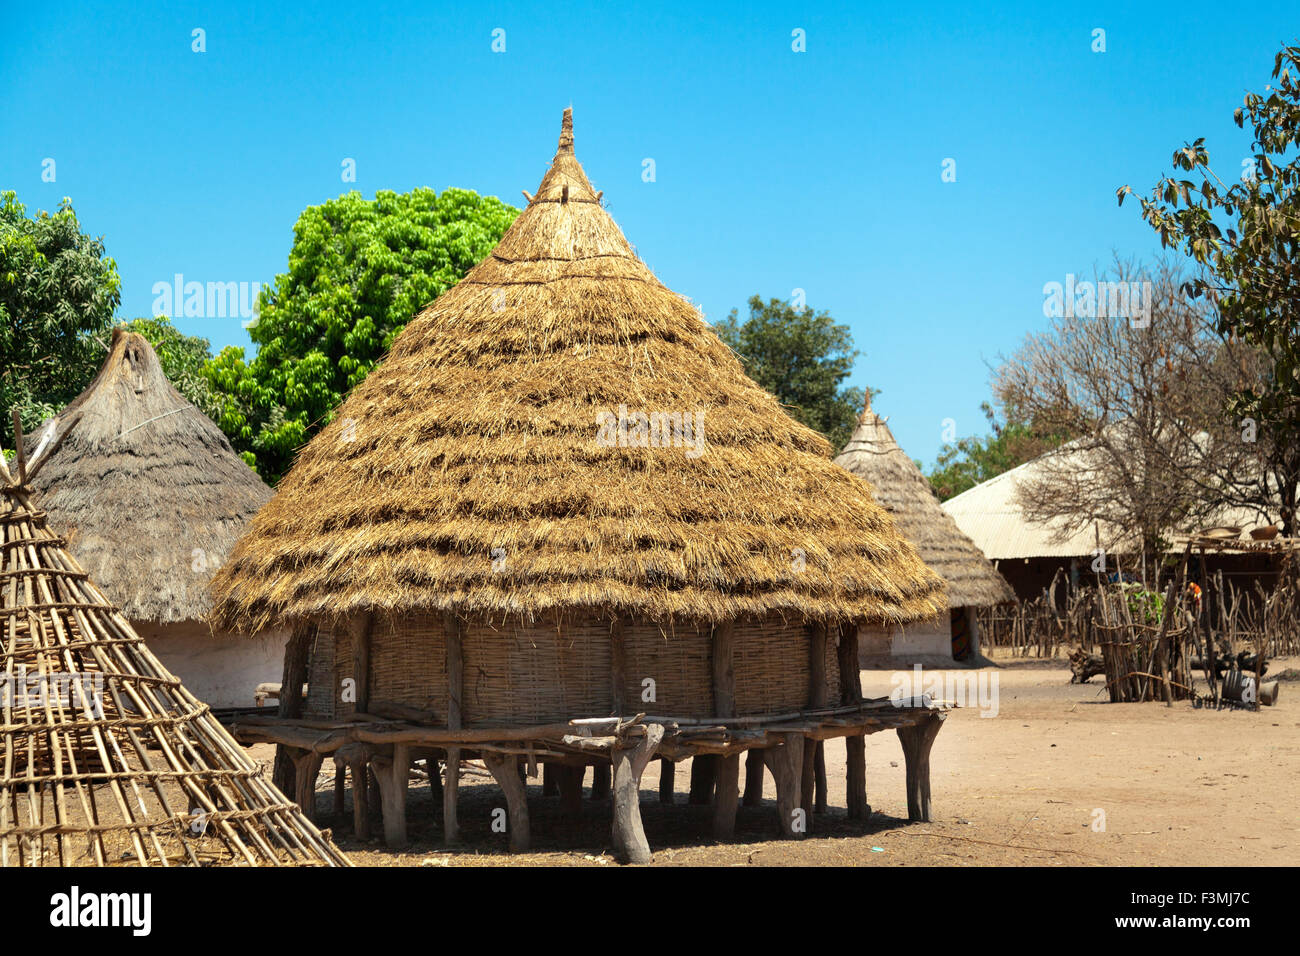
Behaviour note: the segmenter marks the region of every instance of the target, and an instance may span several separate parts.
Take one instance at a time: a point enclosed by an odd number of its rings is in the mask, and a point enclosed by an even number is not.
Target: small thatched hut
[[[0,867],[162,865],[348,865],[347,859],[270,781],[201,702],[163,665],[46,524],[46,513],[32,504],[25,459],[19,455],[12,474],[0,455],[0,621],[0,720],[4,723],[0,752]],[[30,463],[33,473],[43,464],[39,457]]]
[[[933,617],[910,623],[863,623],[858,646],[864,661],[890,658],[940,662],[950,660],[979,662],[980,658],[977,609],[1016,601],[1015,594],[999,573],[941,505],[913,460],[899,447],[886,421],[872,410],[869,393],[854,433],[834,461],[870,484],[875,499],[892,515],[900,531],[916,548],[925,563],[947,583],[948,607]]]
[[[528,843],[527,806],[515,764],[553,766],[570,796],[584,766],[613,767],[615,845],[627,860],[649,857],[637,810],[636,785],[647,760],[691,758],[716,774],[715,832],[726,836],[734,825],[739,755],[751,751],[750,778],[766,760],[776,779],[783,831],[801,833],[800,809],[810,806],[816,741],[836,736],[850,739],[850,812],[864,813],[863,733],[898,726],[915,754],[927,749],[940,720],[933,711],[862,703],[856,664],[857,624],[930,618],[942,605],[941,586],[860,481],[833,465],[826,440],[793,420],[751,379],[693,306],[661,284],[633,252],[575,158],[570,111],[565,111],[558,151],[536,194],[487,259],[408,324],[387,357],[343,403],[332,423],[309,443],[214,580],[216,620],[231,628],[293,627],[283,685],[294,690],[308,677],[309,696],[283,695],[280,720],[241,724],[241,732],[290,745],[304,794],[325,753],[358,768],[376,767],[388,839],[404,840],[404,791],[411,760],[447,761],[444,829],[455,839],[458,761],[479,753],[507,792],[512,847]],[[911,796],[918,817],[925,812],[919,769]],[[361,827],[366,787],[353,787]]]
[[[215,708],[252,707],[258,683],[279,681],[287,631],[265,630],[249,640],[213,632],[205,619],[211,605],[208,582],[253,514],[271,498],[271,491],[236,454],[220,429],[170,384],[149,341],[120,327],[114,330],[107,359],[91,384],[66,408],[24,441],[29,457],[41,449],[43,461],[31,479],[40,505],[66,534],[69,547],[160,659],[201,699]]]

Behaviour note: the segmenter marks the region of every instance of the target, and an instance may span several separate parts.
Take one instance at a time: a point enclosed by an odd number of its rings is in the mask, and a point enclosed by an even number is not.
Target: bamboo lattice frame
[[[31,505],[28,487],[15,483],[0,456],[0,680],[0,866],[81,865],[349,865],[347,860],[270,781],[213,716],[164,666],[46,526],[46,515]]]

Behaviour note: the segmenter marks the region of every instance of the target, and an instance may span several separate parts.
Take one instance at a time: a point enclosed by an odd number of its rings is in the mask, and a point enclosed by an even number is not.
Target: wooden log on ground
[[[659,801],[662,805],[673,805],[675,801],[675,762],[663,757],[660,762]]]
[[[509,847],[511,852],[527,852],[531,845],[530,826],[525,787],[519,776],[519,757],[486,753],[482,756],[484,762],[505,795],[509,834]]]
[[[897,728],[897,733],[902,744],[905,760],[909,821],[930,822],[930,753],[935,738],[942,724],[943,715],[935,713],[925,718],[915,725]]]
[[[777,804],[781,835],[787,838],[801,838],[805,835],[807,826],[807,812],[799,804],[801,786],[804,745],[803,735],[791,732],[780,734],[781,744],[764,750],[764,759],[775,780],[777,793]]]
[[[749,807],[759,806],[762,800],[763,786],[763,776],[765,767],[763,749],[755,748],[746,752],[746,775],[744,793],[742,802],[744,806]]]
[[[392,754],[376,754],[371,761],[373,771],[379,784],[385,843],[389,848],[399,848],[408,844],[406,813],[407,794],[411,763],[409,745],[396,744]]]
[[[718,757],[718,766],[716,780],[716,796],[714,804],[713,825],[713,835],[715,840],[728,841],[734,837],[739,796],[739,777],[740,757],[739,753]]]
[[[661,724],[649,724],[643,736],[627,739],[613,750],[613,789],[614,807],[612,833],[615,857],[622,863],[649,863],[651,858],[650,848],[643,829],[639,807],[639,787],[641,775],[649,761],[653,757],[665,733]]]
[[[610,764],[598,762],[592,768],[593,772],[590,799],[594,801],[608,799],[611,791],[611,780],[612,768]]]

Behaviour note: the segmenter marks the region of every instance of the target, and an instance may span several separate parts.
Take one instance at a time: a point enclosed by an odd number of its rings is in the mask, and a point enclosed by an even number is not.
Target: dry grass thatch
[[[97,377],[65,410],[24,441],[30,457],[52,426],[54,438],[31,482],[40,505],[66,533],[70,549],[129,620],[162,623],[203,619],[211,608],[208,581],[254,513],[271,498],[271,491],[235,453],[224,434],[204,413],[194,407],[169,383],[148,340],[119,327],[114,331],[109,354]]]
[[[348,861],[267,778],[202,703],[195,699],[149,650],[144,641],[47,528],[46,514],[32,507],[28,488],[17,486],[0,458],[0,735],[0,866],[281,864],[347,865]]]
[[[871,409],[869,395],[854,434],[834,461],[869,483],[876,498],[891,514],[902,532],[916,547],[923,560],[946,581],[951,607],[988,606],[1015,601],[1015,595],[1007,582],[944,510],[917,466],[898,445],[885,421]]]
[[[777,401],[744,375],[740,363],[687,300],[666,288],[635,255],[574,157],[571,116],[566,110],[559,149],[536,194],[489,257],[409,323],[387,357],[343,403],[331,424],[309,443],[214,580],[216,617],[225,626],[254,630],[272,621],[364,609],[430,609],[534,615],[549,609],[604,609],[660,620],[678,616],[714,621],[775,611],[828,619],[908,620],[931,615],[942,603],[941,582],[925,567],[863,484],[831,463],[828,442],[784,413]],[[621,405],[634,412],[702,414],[703,454],[681,447],[611,447],[599,441],[598,414],[618,415]]]

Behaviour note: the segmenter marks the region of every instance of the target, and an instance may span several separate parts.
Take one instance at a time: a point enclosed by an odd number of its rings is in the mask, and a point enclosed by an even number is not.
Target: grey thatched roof
[[[51,523],[63,531],[72,554],[129,620],[165,623],[203,619],[210,606],[208,581],[254,513],[270,499],[272,492],[236,454],[224,434],[205,414],[192,406],[168,381],[148,340],[120,327],[114,330],[109,356],[93,382],[73,402],[24,441],[28,456],[40,462],[31,480],[37,504],[49,514]]]
[[[1006,581],[944,510],[917,466],[898,445],[886,423],[871,409],[869,396],[854,433],[834,462],[870,483],[876,500],[890,512],[903,535],[915,546],[923,561],[947,582],[950,607],[987,606],[1016,600],[1015,595]]]

